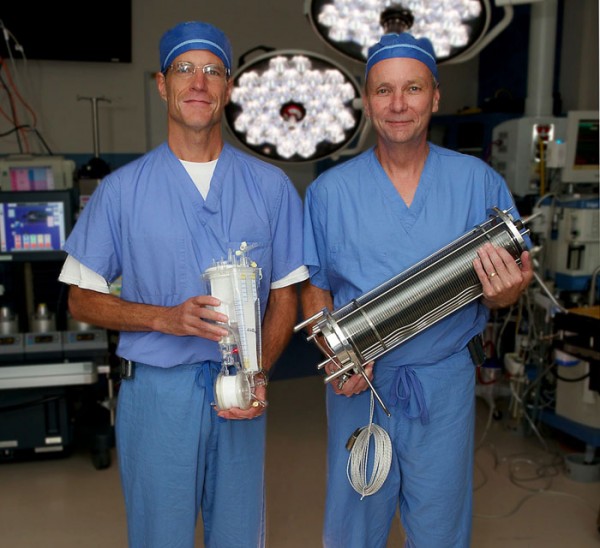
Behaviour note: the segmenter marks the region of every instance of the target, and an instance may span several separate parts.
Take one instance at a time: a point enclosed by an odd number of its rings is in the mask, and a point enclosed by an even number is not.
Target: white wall
[[[598,110],[599,106],[599,4],[598,0],[565,0],[564,19],[564,33],[561,52],[561,89],[563,93],[563,107],[564,111],[573,110]]]
[[[223,29],[232,41],[236,68],[238,57],[259,44],[280,49],[304,49],[327,56],[358,76],[362,75],[363,65],[345,58],[324,43],[313,30],[304,14],[304,0],[223,0],[209,3],[196,0],[133,0],[133,63],[122,64],[39,61],[17,62],[18,72],[15,76],[23,82],[21,90],[37,113],[39,130],[53,152],[63,154],[90,154],[93,150],[92,112],[90,101],[77,100],[80,96],[108,98],[111,103],[99,102],[100,153],[143,153],[162,133],[153,86],[149,81],[152,72],[158,68],[158,40],[166,29],[181,21],[195,19],[210,21]],[[598,0],[566,0],[565,23],[562,53],[561,89],[566,109],[598,109]],[[441,114],[450,114],[467,105],[477,105],[478,62],[476,58],[465,63],[440,67],[440,78],[443,84]],[[14,136],[0,138],[0,154],[19,153],[17,142]],[[32,153],[46,153],[31,135]],[[0,119],[0,134],[9,127],[4,119]],[[1,96],[0,106],[6,110],[6,99]]]

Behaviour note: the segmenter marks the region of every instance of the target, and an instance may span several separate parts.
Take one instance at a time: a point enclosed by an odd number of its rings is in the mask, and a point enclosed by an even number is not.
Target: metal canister
[[[18,333],[18,316],[14,313],[11,310],[8,306],[0,307],[0,335],[7,335],[14,334]]]
[[[31,319],[30,331],[36,333],[46,333],[56,331],[56,326],[55,317],[48,308],[46,303],[39,303],[36,310]]]

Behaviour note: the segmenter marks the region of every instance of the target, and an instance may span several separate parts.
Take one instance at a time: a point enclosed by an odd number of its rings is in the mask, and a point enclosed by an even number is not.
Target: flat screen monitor
[[[75,164],[74,160],[68,160],[61,156],[48,156],[15,155],[0,158],[0,191],[32,191],[65,189],[73,187]]]
[[[599,183],[599,111],[569,111],[567,115],[566,149],[565,158],[565,164],[562,174],[562,183]]]
[[[0,192],[0,261],[27,261],[64,260],[66,254],[63,250],[66,239],[72,227],[73,221],[73,207],[74,201],[71,190],[55,190],[53,191],[42,191]]]
[[[77,0],[63,0],[57,3],[51,2],[31,2],[15,0],[2,0],[0,10],[0,26],[6,39],[0,40],[0,56],[6,59],[10,58],[9,53],[18,59],[22,57],[32,60],[126,63],[132,62],[132,0],[104,0],[95,7]]]

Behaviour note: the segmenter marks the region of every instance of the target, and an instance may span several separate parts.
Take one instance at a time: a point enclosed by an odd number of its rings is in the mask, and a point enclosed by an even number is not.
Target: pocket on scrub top
[[[177,301],[177,297],[183,293],[182,289],[186,287],[189,282],[189,265],[185,264],[187,258],[185,239],[167,234],[154,233],[149,235],[130,238],[130,254],[132,271],[136,273],[134,286],[137,293],[145,301],[154,304],[169,305]],[[123,277],[127,276],[127,269],[124,269]]]

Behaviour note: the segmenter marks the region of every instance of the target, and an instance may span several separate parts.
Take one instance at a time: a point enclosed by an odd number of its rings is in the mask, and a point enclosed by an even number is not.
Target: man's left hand
[[[474,261],[474,267],[482,285],[483,293],[483,303],[491,309],[508,307],[518,301],[519,297],[529,284],[533,278],[534,273],[532,260],[528,251],[524,251],[521,255],[521,265],[517,263],[506,249],[493,246],[491,243],[487,243],[478,250],[478,257]]]
[[[257,385],[254,389],[249,409],[243,409],[236,407],[232,407],[228,409],[221,410],[217,410],[218,416],[227,419],[242,420],[255,418],[265,413],[268,403],[266,399],[266,386],[264,385]]]

